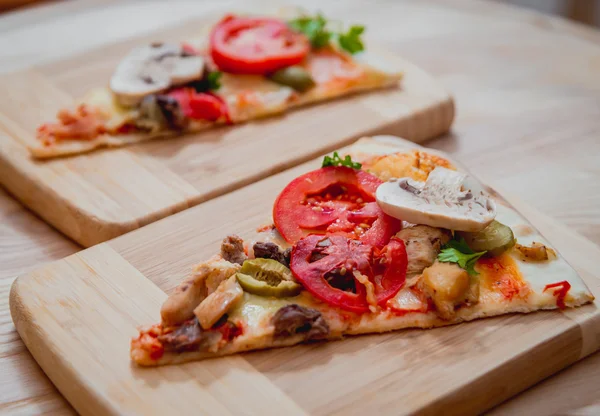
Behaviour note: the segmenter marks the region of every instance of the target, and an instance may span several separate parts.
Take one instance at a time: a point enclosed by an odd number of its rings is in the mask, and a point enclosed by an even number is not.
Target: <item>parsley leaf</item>
[[[218,90],[221,86],[220,79],[223,73],[219,71],[211,71],[206,74],[202,79],[192,82],[188,84],[198,92],[205,92],[213,90]]]
[[[477,261],[480,257],[486,253],[486,251],[478,252],[477,253],[470,249],[463,237],[459,240],[455,239],[450,240],[442,249],[437,258],[439,262],[446,262],[457,263],[459,266],[467,271],[469,275],[478,275],[474,268]]]
[[[340,46],[351,54],[355,54],[364,50],[364,45],[360,37],[360,36],[365,30],[364,26],[359,25],[351,26],[347,33],[338,35],[338,41]]]
[[[327,21],[322,14],[317,14],[316,17],[303,16],[288,22],[289,26],[294,30],[305,34],[309,40],[313,48],[320,48],[328,45],[332,34],[325,28]]]
[[[344,166],[356,169],[360,169],[362,166],[362,164],[357,162],[353,162],[350,155],[346,155],[344,159],[341,158],[337,152],[334,152],[332,157],[328,156],[325,156],[321,167],[334,166]]]
[[[455,238],[451,240],[443,247],[446,248],[452,248],[457,250],[462,253],[467,254],[474,254],[475,252],[469,247],[463,237],[458,240]]]
[[[220,79],[222,76],[222,72],[218,71],[212,71],[207,74],[206,79],[208,85],[208,89],[211,90],[218,90],[221,86]]]
[[[335,33],[327,28],[327,19],[320,13],[313,17],[309,16],[302,16],[288,22],[288,25],[294,30],[302,33],[307,36],[313,48],[317,49],[329,45],[332,40],[336,39],[340,47],[349,53],[354,54],[364,50],[364,45],[360,37],[364,32],[364,26],[358,25],[352,25],[346,33]]]

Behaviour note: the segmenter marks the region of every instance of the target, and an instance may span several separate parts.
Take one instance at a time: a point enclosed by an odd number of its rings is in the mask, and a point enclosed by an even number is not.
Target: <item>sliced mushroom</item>
[[[496,217],[496,206],[494,202],[477,181],[463,173],[437,166],[429,175],[426,182],[415,181],[409,178],[393,179],[379,186],[376,193],[377,201],[382,210],[389,215],[411,223],[462,231],[479,231],[486,227]]]
[[[157,43],[146,46],[135,48],[119,64],[110,81],[110,87],[121,105],[128,106],[135,106],[147,95],[163,91],[172,86],[183,84],[202,77],[204,69],[204,60],[202,56],[191,55],[184,51],[180,44]]]

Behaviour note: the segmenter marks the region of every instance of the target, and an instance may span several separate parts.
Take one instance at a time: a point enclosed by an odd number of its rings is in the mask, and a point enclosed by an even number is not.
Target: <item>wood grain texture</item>
[[[595,242],[600,244],[600,172],[598,166],[600,123],[600,81],[597,76],[600,65],[600,31],[527,10],[472,0],[377,1],[368,7],[358,0],[332,1],[301,0],[309,8],[316,8],[349,21],[366,22],[371,39],[420,66],[440,80],[456,97],[458,111],[452,134],[427,144],[451,152],[480,176],[493,179],[531,205]],[[69,414],[73,411],[32,358],[16,333],[8,309],[8,291],[15,276],[23,274],[53,259],[59,259],[79,249],[29,211],[0,191],[0,414]],[[108,0],[77,0],[0,15],[0,72],[13,71],[62,59],[89,49],[124,40],[134,35],[170,25],[192,12],[195,2],[180,2],[176,8],[163,1],[159,10],[132,3],[126,10],[126,14],[107,26],[104,20],[112,5]],[[495,408],[491,414],[563,415],[567,414],[596,415],[600,406],[597,391],[600,380],[600,353],[596,353]],[[596,270],[596,256],[581,259],[589,270]],[[207,8],[236,3],[204,1]],[[570,249],[570,240],[556,243],[563,252]],[[151,274],[166,270],[163,265],[153,263]],[[129,17],[133,13],[141,17],[134,22]],[[185,264],[178,264],[179,270],[185,270]]]
[[[68,414],[71,408],[67,401],[62,397],[32,357],[15,330],[9,311],[8,302],[8,295],[11,283],[16,276],[26,273],[40,265],[76,252],[81,248],[65,238],[8,196],[5,192],[0,191],[0,362],[0,413],[13,414],[46,414],[57,412]]]
[[[74,157],[48,161],[33,161],[22,142],[35,135],[36,127],[53,118],[60,107],[69,107],[92,86],[104,85],[120,60],[133,46],[158,40],[179,40],[198,37],[213,20],[227,11],[226,6],[218,13],[198,1],[192,14],[197,15],[203,11],[214,17],[196,18],[182,24],[87,52],[49,64],[3,76],[0,85],[7,98],[0,102],[0,181],[12,194],[62,232],[84,246],[89,246],[112,238],[301,162],[345,144],[366,133],[383,132],[395,133],[419,143],[448,131],[454,117],[454,105],[451,98],[436,81],[412,64],[385,52],[380,53],[406,74],[400,87],[350,96],[326,103],[293,110],[287,114],[232,127],[225,127],[177,138],[160,139],[129,147],[99,151]],[[124,14],[129,5],[112,8],[112,16]],[[260,10],[260,4],[246,5],[246,9]],[[346,120],[341,125],[334,120]]]
[[[364,414],[375,409],[379,414],[473,414],[485,410],[600,348],[600,309],[594,304],[568,311],[506,316],[427,331],[412,330],[369,336],[349,337],[343,341],[265,351],[155,370],[138,368],[129,364],[128,343],[137,326],[159,321],[160,304],[189,271],[192,265],[217,253],[220,241],[227,232],[250,233],[268,220],[274,198],[291,179],[320,165],[319,158],[140,229],[114,240],[79,253],[18,278],[11,291],[11,311],[17,330],[38,362],[60,390],[81,414],[160,414],[167,408],[186,414],[196,409],[213,414],[239,413],[242,408],[248,413]],[[569,243],[565,257],[577,269],[595,295],[600,295],[600,273],[583,260],[600,254],[600,248],[567,232],[553,222],[539,222],[539,213],[516,200],[520,210],[553,243]],[[220,391],[218,385],[227,385],[231,390]],[[190,400],[180,400],[185,389]]]

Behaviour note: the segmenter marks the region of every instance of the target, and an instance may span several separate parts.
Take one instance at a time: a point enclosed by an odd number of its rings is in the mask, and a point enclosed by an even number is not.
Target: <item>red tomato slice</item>
[[[293,243],[309,234],[341,235],[353,239],[359,239],[366,244],[378,247],[384,246],[397,231],[401,230],[401,222],[385,214],[376,203],[375,192],[381,181],[376,177],[364,171],[337,166],[321,168],[298,177],[288,184],[278,197],[274,205],[273,217],[276,228],[287,242]]]
[[[214,121],[220,118],[221,116],[228,117],[228,112],[225,103],[218,97],[214,95],[206,93],[199,93],[191,88],[179,88],[169,92],[168,95],[176,99],[185,115],[192,119]]]
[[[308,39],[302,34],[290,30],[284,21],[272,18],[262,18],[240,17],[228,15],[214,27],[210,37],[210,53],[213,61],[220,70],[233,73],[254,74],[264,75],[285,67],[300,63],[306,56],[310,49]]]
[[[408,261],[406,249],[404,242],[397,238],[392,238],[388,244],[381,250],[375,249],[373,270],[377,274],[381,273],[381,278],[375,278],[375,285],[378,305],[383,305],[390,299],[396,295],[403,286],[405,282]]]
[[[294,275],[313,296],[333,306],[356,313],[363,313],[369,311],[365,287],[354,276],[354,271],[358,271],[369,278],[374,287],[377,304],[382,306],[402,288],[405,282],[407,265],[407,256],[404,244],[401,240],[393,239],[381,251],[360,242],[341,236],[329,236],[311,235],[297,242],[291,253],[290,268]]]

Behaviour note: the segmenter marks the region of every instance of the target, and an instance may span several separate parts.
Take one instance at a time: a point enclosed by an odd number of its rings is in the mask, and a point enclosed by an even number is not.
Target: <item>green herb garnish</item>
[[[350,155],[346,155],[344,159],[341,158],[337,152],[334,152],[332,157],[328,156],[325,156],[321,167],[334,166],[344,166],[349,167],[355,169],[361,169],[362,164],[357,162],[353,162]]]
[[[314,17],[303,16],[288,22],[289,26],[294,30],[305,34],[309,40],[313,48],[320,48],[328,45],[332,34],[325,27],[328,21],[320,14],[318,14]]]
[[[333,32],[327,28],[327,19],[320,13],[313,17],[309,16],[302,16],[296,19],[289,21],[288,24],[293,30],[300,32],[306,35],[310,42],[312,47],[316,49],[328,46],[332,39],[336,39],[340,47],[349,53],[354,54],[364,50],[364,45],[360,37],[365,30],[364,26],[356,25],[351,26],[346,33],[337,33]]]
[[[467,271],[469,275],[478,275],[474,268],[475,264],[480,257],[486,253],[486,251],[479,252],[475,252],[470,248],[461,236],[460,240],[454,239],[450,240],[442,249],[438,256],[438,261],[443,262],[457,263],[459,266]]]
[[[206,77],[206,81],[208,85],[208,89],[211,90],[218,90],[221,86],[220,79],[222,76],[222,72],[218,71],[213,71],[208,73]]]
[[[198,92],[205,92],[214,90],[218,90],[221,86],[220,79],[223,73],[219,71],[212,71],[207,73],[205,77],[200,80],[195,81],[189,84],[193,88]]]
[[[364,45],[360,37],[360,36],[365,30],[364,26],[359,25],[351,26],[347,33],[338,35],[338,42],[340,46],[351,54],[355,54],[356,53],[364,50]]]

